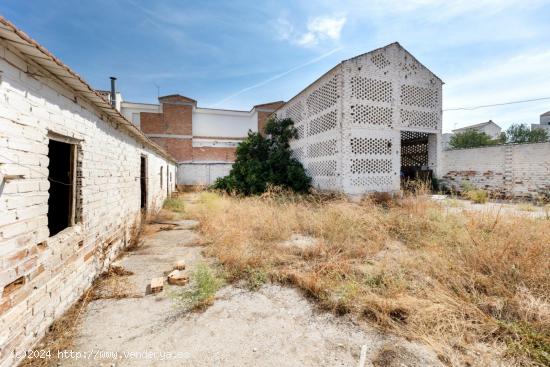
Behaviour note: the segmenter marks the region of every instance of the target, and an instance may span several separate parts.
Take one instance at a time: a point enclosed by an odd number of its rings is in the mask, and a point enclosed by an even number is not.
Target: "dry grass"
[[[223,264],[230,280],[246,279],[261,274],[274,281],[296,285],[323,307],[339,313],[352,313],[383,329],[430,344],[438,353],[442,361],[450,365],[485,365],[494,358],[504,358],[514,365],[542,365],[550,363],[550,314],[549,310],[550,226],[547,220],[473,213],[453,213],[422,196],[408,196],[378,204],[370,200],[352,203],[340,197],[300,196],[282,193],[268,194],[261,197],[239,198],[203,193],[197,203],[186,206],[186,215],[201,220],[200,230],[209,242],[205,250]],[[278,244],[295,233],[316,238],[317,244],[299,251]]]

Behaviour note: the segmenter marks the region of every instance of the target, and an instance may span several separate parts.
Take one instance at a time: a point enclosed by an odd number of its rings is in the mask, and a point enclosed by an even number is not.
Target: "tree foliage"
[[[212,187],[230,192],[247,195],[261,194],[266,191],[269,185],[282,186],[298,192],[307,192],[310,186],[311,179],[306,173],[302,164],[291,156],[289,141],[297,136],[297,131],[294,127],[292,119],[270,119],[266,125],[265,132],[267,136],[249,131],[247,138],[238,145],[236,152],[236,160],[228,176],[217,179]]]
[[[480,147],[485,146],[495,145],[496,143],[489,135],[484,132],[480,132],[475,130],[467,130],[467,131],[454,134],[449,141],[449,145],[453,148],[457,149],[468,148]]]
[[[548,141],[548,134],[546,130],[538,128],[531,129],[525,124],[513,124],[507,129],[506,134],[506,142],[509,143],[521,144],[524,143],[538,143]]]
[[[549,141],[549,136],[547,131],[539,128],[531,129],[525,124],[512,124],[506,131],[501,133],[496,139],[492,139],[488,134],[474,130],[468,130],[464,132],[454,134],[449,141],[449,145],[453,148],[457,149],[478,147],[495,145],[500,144],[508,144],[537,143]]]

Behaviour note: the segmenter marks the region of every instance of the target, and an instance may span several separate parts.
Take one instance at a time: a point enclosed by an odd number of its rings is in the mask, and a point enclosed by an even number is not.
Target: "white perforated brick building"
[[[290,143],[295,157],[303,163],[308,173],[313,179],[313,185],[319,189],[339,191],[354,195],[369,192],[392,192],[400,190],[400,179],[431,171],[437,178],[441,149],[442,81],[418,61],[397,42],[342,62],[322,76],[276,111],[277,118],[292,118],[298,131],[298,137]]]

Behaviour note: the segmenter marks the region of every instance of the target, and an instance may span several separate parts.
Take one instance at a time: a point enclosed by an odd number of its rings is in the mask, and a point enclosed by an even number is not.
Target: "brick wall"
[[[441,127],[442,82],[396,42],[387,46],[342,62],[295,96],[276,112],[279,118],[292,118],[298,131],[298,136],[290,142],[294,157],[301,162],[312,179],[312,185],[318,189],[344,192],[350,195],[362,195],[369,192],[398,192],[400,188],[402,141],[428,138],[428,157],[427,168],[433,170],[436,176],[439,174]]]
[[[194,148],[192,146],[192,142],[191,138],[165,137],[156,137],[152,136],[149,138],[162,147],[172,156],[179,162],[186,161],[191,161],[193,157]]]
[[[265,126],[269,118],[275,110],[284,105],[283,101],[276,102],[265,104],[254,106],[258,111],[257,117],[258,121],[258,131],[260,134],[264,134]]]
[[[192,106],[187,104],[178,104],[166,103],[162,102],[162,114],[165,127],[165,134],[187,135],[192,136]]]
[[[213,161],[218,162],[222,161],[229,162],[234,162],[236,149],[235,147],[193,147],[193,161],[196,162]]]
[[[160,186],[160,166],[164,167],[164,175],[169,170],[173,178],[169,191],[174,189],[176,173],[172,163],[135,140],[112,124],[103,120],[99,111],[74,94],[72,90],[60,84],[44,70],[31,65],[15,52],[11,52],[0,41],[0,173],[9,180],[0,183],[0,367],[13,366],[15,353],[29,348],[42,337],[49,325],[77,300],[122,248],[130,243],[141,221],[140,198],[140,156],[147,156],[148,212],[153,213],[159,208],[167,195],[166,176]],[[77,223],[54,236],[49,236],[47,212],[50,183],[48,179],[48,136],[51,132],[73,139],[78,147],[76,191],[77,195]]]
[[[467,182],[479,188],[489,191],[495,197],[536,198],[543,191],[550,192],[550,143],[539,143],[537,144],[504,145],[489,147],[443,151],[442,164],[442,182],[460,192],[463,183]]]

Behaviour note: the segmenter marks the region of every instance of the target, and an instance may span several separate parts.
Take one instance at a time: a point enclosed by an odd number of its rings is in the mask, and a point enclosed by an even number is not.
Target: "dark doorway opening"
[[[48,203],[48,226],[51,237],[73,224],[74,218],[74,204],[73,200],[74,186],[74,155],[75,145],[53,140],[49,140],[48,149],[49,164],[48,168],[49,172],[48,177],[50,183]]]
[[[429,134],[427,133],[411,131],[401,131],[401,180],[406,181],[415,180],[430,181],[432,176],[432,172],[428,167],[428,140]]]
[[[146,209],[147,203],[147,178],[146,180],[147,174],[147,161],[145,156],[141,156],[140,175],[140,179],[141,201],[141,207],[142,209]]]
[[[169,171],[169,166],[166,166],[166,177],[167,185],[166,189],[167,193],[167,197],[171,196],[170,195],[171,179],[171,173]]]

